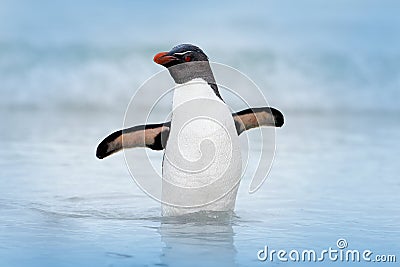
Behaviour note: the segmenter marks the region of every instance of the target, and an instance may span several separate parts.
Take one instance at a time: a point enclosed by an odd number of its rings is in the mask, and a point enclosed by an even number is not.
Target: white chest
[[[196,79],[175,89],[173,101],[173,112],[170,132],[163,163],[163,201],[181,207],[191,207],[190,211],[205,205],[214,205],[219,198],[218,208],[206,208],[214,210],[224,209],[233,205],[237,193],[221,202],[221,199],[237,187],[241,173],[241,158],[239,142],[234,123],[229,109],[222,100],[218,98],[212,89],[204,80]],[[177,208],[173,211],[177,214]]]

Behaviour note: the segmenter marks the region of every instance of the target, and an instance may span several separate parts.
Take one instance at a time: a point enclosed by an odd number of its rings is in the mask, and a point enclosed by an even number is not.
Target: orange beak
[[[158,64],[163,65],[177,59],[176,57],[172,56],[167,56],[168,52],[160,52],[154,56],[154,62]]]

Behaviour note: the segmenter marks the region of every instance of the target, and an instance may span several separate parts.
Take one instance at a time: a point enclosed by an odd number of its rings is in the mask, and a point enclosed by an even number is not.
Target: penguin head
[[[180,64],[191,62],[195,62],[208,61],[208,58],[204,52],[198,47],[194,45],[188,44],[181,44],[174,47],[168,52],[160,52],[154,56],[154,62],[163,66],[167,68]]]
[[[168,52],[160,52],[154,56],[154,62],[163,66],[167,68],[170,74],[174,80],[177,84],[182,84],[197,78],[201,78],[209,84],[214,91],[217,96],[222,99],[221,95],[219,94],[218,87],[216,83],[209,63],[208,58],[204,52],[198,47],[194,45],[188,44],[181,44],[174,47]]]

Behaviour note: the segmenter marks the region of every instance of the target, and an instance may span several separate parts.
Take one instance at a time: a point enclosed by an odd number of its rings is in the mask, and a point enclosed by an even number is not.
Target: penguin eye
[[[187,55],[184,56],[184,61],[187,62],[191,61],[191,56]]]

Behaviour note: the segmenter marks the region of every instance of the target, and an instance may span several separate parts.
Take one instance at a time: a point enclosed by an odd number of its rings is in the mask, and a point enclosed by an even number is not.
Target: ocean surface
[[[247,266],[279,263],[257,261],[257,252],[266,245],[273,249],[325,249],[336,246],[337,239],[345,238],[352,249],[368,249],[381,254],[396,254],[399,250],[399,188],[397,154],[400,148],[398,114],[360,114],[338,113],[319,115],[309,113],[299,114],[286,113],[286,125],[277,131],[277,148],[275,161],[269,177],[259,191],[251,195],[247,193],[249,180],[245,177],[238,196],[235,214],[203,214],[170,219],[160,217],[160,205],[139,190],[128,173],[121,153],[102,161],[96,159],[94,155],[96,144],[110,130],[118,127],[117,116],[107,114],[72,112],[13,111],[3,113],[1,137],[1,157],[2,180],[0,204],[1,238],[0,256],[1,266],[136,266],[218,266]],[[153,156],[161,158],[161,152],[153,152]]]
[[[367,265],[396,266],[400,260],[400,169],[398,153],[400,149],[400,32],[399,3],[394,1],[345,1],[325,2],[261,1],[246,5],[240,2],[164,3],[136,3],[132,1],[59,1],[1,1],[0,6],[0,206],[0,267],[51,266],[291,266],[311,264],[307,262],[259,261],[257,253],[266,246],[271,250],[321,250],[337,247],[337,239],[346,239],[348,249],[371,250],[374,255],[396,255],[397,263],[323,261],[323,265]],[[122,152],[100,161],[95,156],[96,145],[108,134],[122,127],[126,108],[135,90],[162,68],[152,62],[153,55],[185,41],[201,46],[212,61],[226,64],[243,72],[259,86],[270,104],[285,113],[285,125],[277,130],[275,159],[267,180],[255,194],[248,194],[249,177],[245,176],[241,185],[234,213],[203,213],[174,218],[161,218],[160,204],[141,191],[130,176]],[[258,139],[250,132],[248,136],[252,145],[249,153],[256,153]],[[149,92],[142,105],[150,107],[158,97]],[[162,152],[149,151],[150,158],[161,164]],[[153,173],[142,167],[144,177]]]

